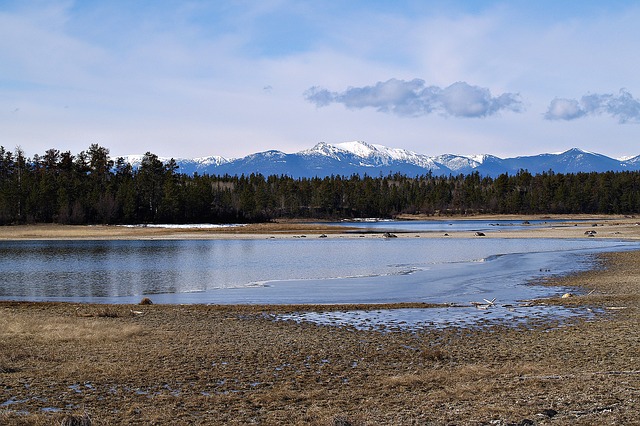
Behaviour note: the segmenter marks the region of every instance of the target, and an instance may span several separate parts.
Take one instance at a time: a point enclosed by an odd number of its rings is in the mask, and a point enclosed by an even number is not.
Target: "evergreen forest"
[[[91,224],[198,223],[233,223],[260,222],[283,218],[338,219],[364,217],[390,218],[400,214],[450,215],[461,214],[632,214],[640,212],[640,171],[620,172],[557,174],[552,171],[535,175],[523,170],[513,175],[504,174],[492,179],[478,174],[439,176],[428,174],[421,176],[388,175],[384,176],[333,176],[321,178],[294,178],[287,176],[266,176],[255,174],[238,176],[190,175],[180,174],[175,160],[164,163],[154,154],[147,152],[138,168],[134,168],[122,158],[111,159],[107,148],[93,144],[87,150],[74,155],[54,149],[27,159],[19,147],[12,152],[0,146],[0,225],[31,223]]]

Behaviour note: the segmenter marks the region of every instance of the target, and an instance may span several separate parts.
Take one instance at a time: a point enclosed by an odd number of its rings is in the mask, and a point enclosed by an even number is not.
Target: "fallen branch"
[[[578,374],[558,375],[536,376],[522,376],[521,379],[531,379],[554,380],[561,379],[574,378],[586,376],[603,375],[631,375],[640,374],[640,370],[624,370],[620,371],[608,371],[586,372]]]

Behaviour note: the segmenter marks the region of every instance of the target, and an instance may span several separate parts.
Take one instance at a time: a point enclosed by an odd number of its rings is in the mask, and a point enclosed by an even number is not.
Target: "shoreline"
[[[171,228],[136,226],[104,225],[66,225],[48,224],[0,226],[0,241],[39,240],[92,240],[199,239],[204,240],[227,239],[256,239],[314,237],[339,238],[378,238],[383,237],[384,230],[374,230],[358,227],[338,226],[320,222],[294,221],[287,221],[216,228]],[[520,230],[513,230],[506,226],[497,226],[493,229],[484,233],[484,238],[585,238],[586,231],[596,231],[595,237],[626,240],[640,240],[640,220],[634,217],[616,216],[543,215],[521,216],[492,216],[450,217],[425,219],[421,217],[413,217],[413,220],[520,220],[524,222],[532,220],[566,220],[562,223],[550,222],[541,226],[533,226]],[[443,238],[446,232],[435,231],[410,231],[393,233],[400,238]],[[469,238],[475,236],[473,231],[447,231],[446,238]]]

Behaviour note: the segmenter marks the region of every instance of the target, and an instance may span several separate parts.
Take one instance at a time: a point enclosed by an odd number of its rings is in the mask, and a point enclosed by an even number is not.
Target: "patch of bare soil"
[[[332,226],[326,224],[286,221],[281,222],[263,223],[214,228],[207,228],[187,227],[183,228],[169,227],[136,226],[130,227],[111,225],[97,225],[93,226],[46,224],[6,226],[0,226],[0,240],[53,240],[96,239],[100,240],[169,238],[174,239],[206,239],[256,236],[263,238],[270,235],[314,234],[330,234],[343,233],[350,230],[349,228]]]
[[[253,424],[370,425],[386,424],[547,425],[640,424],[640,310],[640,251],[603,255],[603,268],[563,279],[562,285],[573,285],[588,289],[589,295],[543,301],[604,309],[606,314],[592,319],[578,319],[560,327],[552,322],[524,327],[497,326],[479,329],[456,328],[386,333],[272,320],[268,313],[286,311],[291,308],[260,306],[176,306],[166,305],[124,306],[0,302],[0,424]]]

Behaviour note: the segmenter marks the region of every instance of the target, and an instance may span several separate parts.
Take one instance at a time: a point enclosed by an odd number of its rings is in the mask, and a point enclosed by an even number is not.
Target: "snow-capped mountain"
[[[477,172],[481,175],[494,177],[504,173],[515,174],[522,170],[535,174],[552,171],[556,173],[594,172],[640,170],[640,156],[630,157],[626,160],[619,160],[574,148],[564,152],[555,154],[544,154],[503,159],[492,155],[465,155],[445,154],[432,157],[407,150],[376,145],[360,141],[354,141],[335,144],[319,143],[309,149],[290,154],[274,150],[255,153],[239,159],[227,159],[217,156],[189,159],[176,159],[180,173],[191,174],[195,173],[217,175],[248,175],[252,173],[266,175],[287,175],[296,178],[323,177],[333,175],[350,176],[354,174],[376,176],[398,173],[409,176],[416,176],[431,173],[435,175],[456,175]],[[143,155],[130,155],[123,158],[135,167],[140,166]],[[158,158],[165,163],[169,158]]]
[[[484,160],[484,156],[466,156],[450,154],[445,154],[433,157],[433,161],[443,165],[452,171],[458,174],[468,174],[481,165]]]
[[[442,170],[442,165],[438,164],[430,157],[407,150],[394,148],[390,148],[380,145],[372,145],[361,141],[340,143],[334,145],[330,145],[323,142],[319,143],[314,147],[308,150],[302,151],[298,154],[309,157],[325,156],[342,161],[346,161],[355,166],[362,167],[392,167],[401,164],[408,164],[436,172]]]
[[[208,170],[215,168],[232,160],[219,156],[211,156],[207,157],[203,157],[191,159],[182,158],[174,159],[179,167],[179,172],[185,174],[192,175],[196,172],[200,174],[209,173]],[[121,157],[135,168],[138,168],[142,162],[144,155],[135,154],[133,155],[128,155]],[[159,161],[166,163],[172,159],[168,157],[158,157]]]
[[[623,161],[626,165],[627,165],[632,169],[637,168],[635,167],[640,168],[640,155],[636,156],[633,156]]]
[[[526,170],[533,174],[537,174],[552,171],[557,173],[597,172],[630,170],[628,165],[624,162],[607,157],[603,155],[584,151],[577,148],[574,148],[567,151],[555,154],[541,154],[533,156],[525,156],[502,159],[492,156],[485,156],[482,163],[476,170],[481,174],[491,176],[495,176],[504,173],[514,174],[521,170]]]

